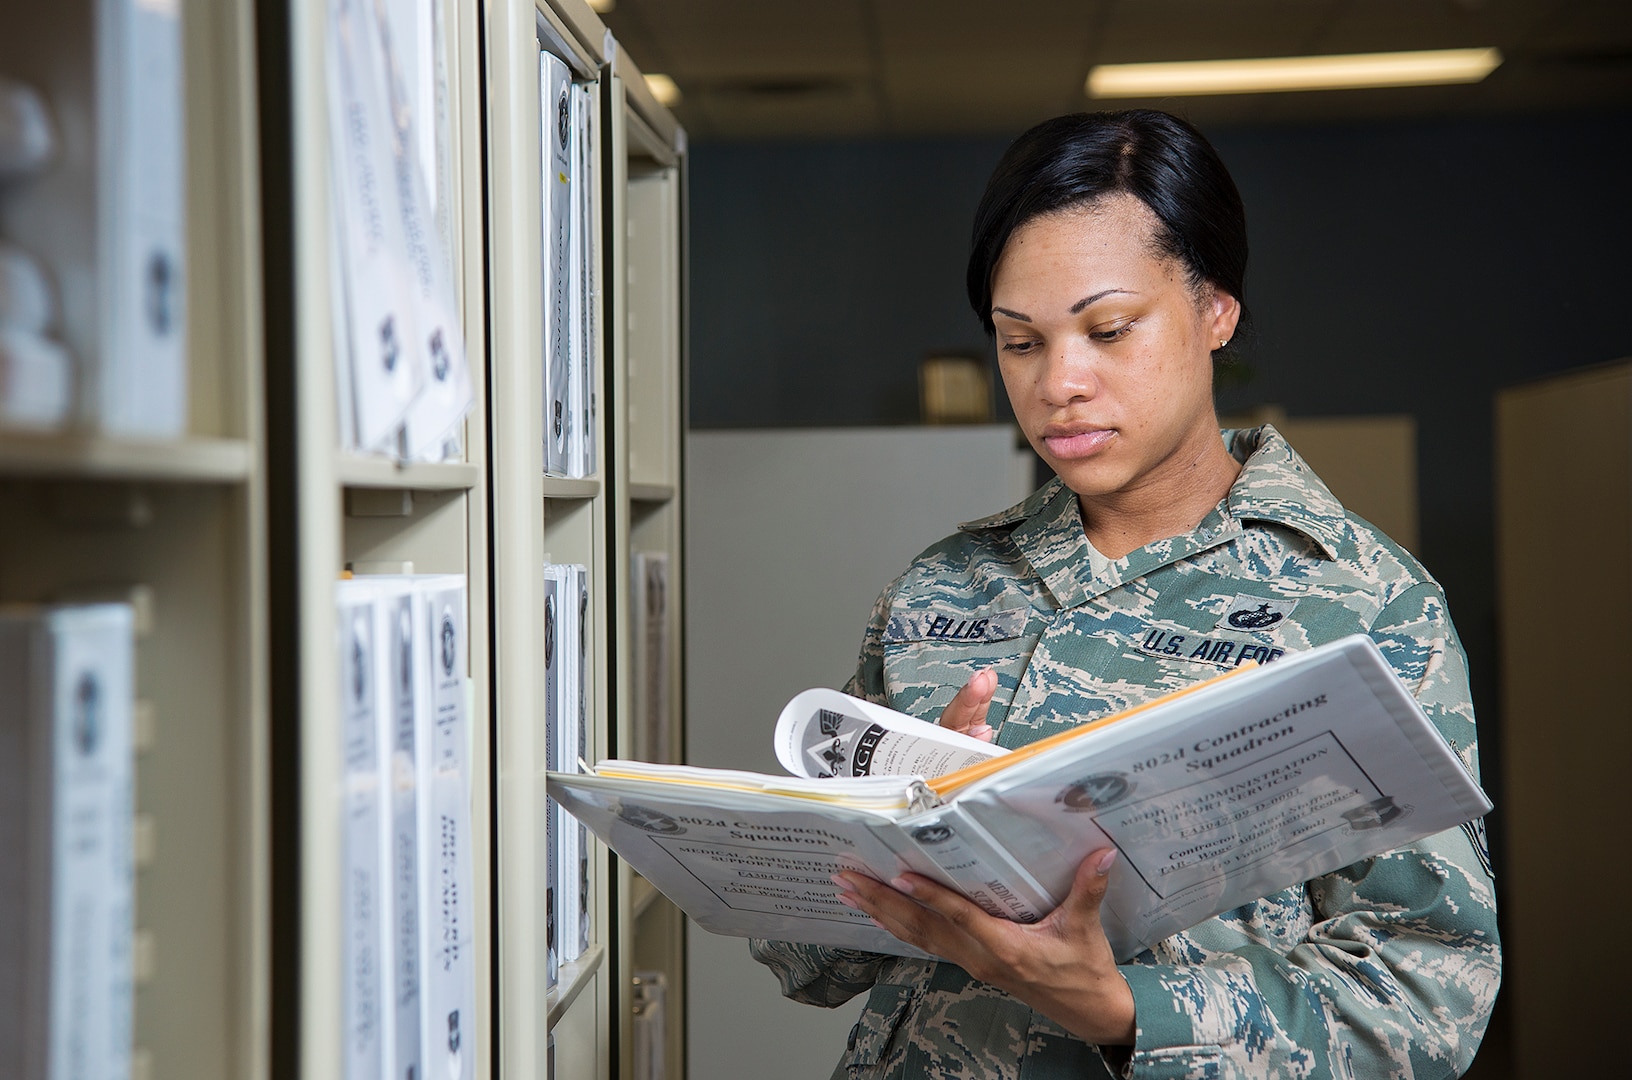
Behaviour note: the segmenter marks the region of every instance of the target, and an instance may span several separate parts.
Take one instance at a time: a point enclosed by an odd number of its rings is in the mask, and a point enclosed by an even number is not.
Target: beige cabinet
[[[1496,402],[1497,541],[1501,672],[1501,860],[1496,869],[1503,888],[1504,980],[1514,1077],[1591,1074],[1618,1051],[1619,1006],[1625,999],[1621,970],[1628,955],[1614,909],[1632,886],[1632,872],[1613,841],[1625,816],[1624,765],[1632,754],[1632,716],[1626,658],[1632,654],[1632,517],[1632,362],[1621,362],[1502,391]]]
[[[678,915],[597,846],[593,863],[593,946],[551,987],[545,986],[541,577],[546,558],[590,567],[591,759],[615,753],[632,738],[631,563],[638,552],[670,556],[672,725],[680,725],[680,560],[684,135],[583,0],[441,0],[450,160],[445,190],[458,308],[475,389],[459,460],[411,464],[342,451],[332,308],[343,287],[334,270],[326,63],[327,0],[183,2],[189,421],[177,437],[142,439],[0,431],[0,603],[123,597],[137,608],[135,1077],[329,1078],[344,1075],[342,749],[334,583],[351,569],[463,574],[467,582],[477,987],[474,1077],[589,1077],[629,1076],[634,972],[662,971],[668,984],[667,1075],[680,1076],[684,940]],[[543,476],[539,49],[559,54],[597,101],[594,306],[599,348],[592,373],[601,401],[597,471],[579,480]],[[31,7],[0,41],[0,69],[73,104],[91,98],[90,0]],[[58,211],[94,220],[97,161],[79,148],[76,106],[69,104],[61,165],[34,189]],[[88,242],[48,269],[70,281],[96,271]]]
[[[583,4],[503,0],[484,6],[487,91],[488,182],[492,408],[495,843],[499,916],[494,931],[500,1040],[495,1052],[499,1075],[537,1077],[552,1063],[557,1077],[634,1077],[637,972],[663,972],[667,991],[663,1037],[669,1078],[681,1077],[683,928],[678,913],[598,844],[593,849],[591,947],[577,961],[562,966],[556,986],[546,986],[544,728],[542,564],[582,563],[590,572],[590,759],[631,753],[637,728],[634,556],[654,552],[669,555],[671,725],[680,725],[680,433],[683,425],[682,270],[684,133],[650,95],[639,70]],[[592,92],[597,153],[594,318],[599,354],[596,471],[583,479],[543,476],[539,465],[544,436],[540,246],[541,231],[539,49],[549,50]]]

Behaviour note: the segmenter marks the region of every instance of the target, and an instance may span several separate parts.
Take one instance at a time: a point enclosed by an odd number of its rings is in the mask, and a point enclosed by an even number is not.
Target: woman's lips
[[[1044,442],[1053,457],[1065,460],[1085,458],[1094,455],[1104,448],[1115,436],[1114,429],[1093,429],[1087,430],[1044,434]]]

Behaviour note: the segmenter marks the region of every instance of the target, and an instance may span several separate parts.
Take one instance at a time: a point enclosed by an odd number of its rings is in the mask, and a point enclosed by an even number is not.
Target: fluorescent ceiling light
[[[667,108],[673,106],[678,103],[682,96],[679,88],[672,78],[665,74],[645,74],[644,79],[647,87],[659,104]]]
[[[597,13],[606,13],[611,11],[616,7],[615,0],[588,0],[589,8]]]
[[[1090,70],[1086,87],[1088,95],[1097,98],[1223,94],[1403,86],[1479,82],[1503,62],[1496,47],[1424,51],[1225,60],[1099,65]]]

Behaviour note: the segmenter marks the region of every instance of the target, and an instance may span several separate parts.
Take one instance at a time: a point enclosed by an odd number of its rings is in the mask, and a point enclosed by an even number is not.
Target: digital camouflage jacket
[[[877,601],[848,691],[932,722],[975,671],[994,667],[1000,681],[988,718],[1002,746],[1017,747],[1089,719],[1122,710],[1254,658],[1263,662],[1356,632],[1369,634],[1477,779],[1475,727],[1464,657],[1439,586],[1408,553],[1343,508],[1273,427],[1224,433],[1243,470],[1223,502],[1190,533],[1159,541],[1110,562],[1087,544],[1075,496],[1056,478],[1015,508],[973,523],[922,553]],[[1099,1051],[954,965],[806,945],[754,941],[753,954],[776,973],[788,997],[830,1007],[870,992],[834,1078],[1045,1080],[1113,1075],[1147,1078],[1426,1078],[1458,1075],[1467,1068],[1482,1037],[1498,987],[1500,968],[1493,881],[1481,826],[1475,822],[1243,906],[1163,941],[1120,968],[1136,999],[1136,1046]]]

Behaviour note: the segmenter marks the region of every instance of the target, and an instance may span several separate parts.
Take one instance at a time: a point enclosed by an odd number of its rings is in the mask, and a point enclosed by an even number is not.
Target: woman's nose
[[[1064,405],[1076,400],[1089,400],[1098,392],[1098,379],[1094,356],[1088,342],[1068,341],[1048,347],[1039,381],[1039,389],[1044,400],[1049,404]]]

